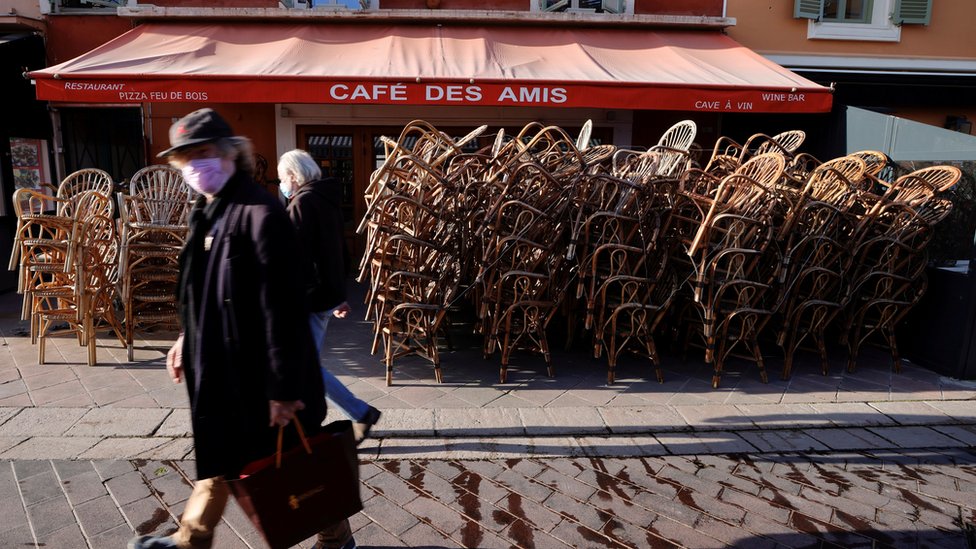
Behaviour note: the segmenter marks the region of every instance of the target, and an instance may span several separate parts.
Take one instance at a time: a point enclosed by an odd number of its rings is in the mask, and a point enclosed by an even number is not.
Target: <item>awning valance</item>
[[[279,103],[530,106],[582,107],[726,112],[826,112],[832,107],[830,90],[785,69],[716,31],[663,31],[659,30],[464,26],[211,22],[203,23],[146,23],[75,59],[29,74],[36,84],[38,99],[65,102],[134,102]]]

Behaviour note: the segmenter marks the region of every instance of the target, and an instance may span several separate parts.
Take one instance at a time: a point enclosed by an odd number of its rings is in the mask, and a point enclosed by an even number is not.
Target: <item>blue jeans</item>
[[[336,406],[348,417],[354,421],[358,421],[364,418],[369,409],[369,404],[359,399],[350,391],[333,375],[323,366],[321,370],[327,398],[330,402]],[[329,320],[332,316],[332,310],[321,312],[314,312],[310,314],[309,319],[312,335],[320,356]]]

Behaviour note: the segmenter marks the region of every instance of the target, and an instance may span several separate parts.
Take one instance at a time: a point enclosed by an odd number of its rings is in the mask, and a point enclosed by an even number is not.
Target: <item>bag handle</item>
[[[276,465],[276,469],[280,469],[281,463],[283,440],[283,431],[286,426],[279,426],[277,440]],[[312,450],[307,440],[300,422],[296,418],[293,422],[296,428],[302,444],[308,454],[312,454]]]

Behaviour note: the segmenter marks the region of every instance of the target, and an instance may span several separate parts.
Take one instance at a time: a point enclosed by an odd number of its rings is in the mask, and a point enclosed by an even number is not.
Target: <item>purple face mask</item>
[[[181,170],[184,178],[188,185],[197,192],[207,195],[215,195],[224,187],[230,177],[222,168],[222,159],[218,158],[191,159]]]

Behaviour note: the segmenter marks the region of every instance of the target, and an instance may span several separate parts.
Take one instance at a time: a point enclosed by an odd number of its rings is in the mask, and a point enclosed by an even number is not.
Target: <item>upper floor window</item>
[[[633,0],[533,0],[531,11],[548,12],[603,13],[611,13],[616,14],[633,13]]]
[[[130,2],[127,0],[57,0],[59,1],[50,3],[51,11],[56,13],[64,11],[109,9],[114,10],[120,7],[127,6]],[[41,2],[42,13],[51,13],[43,10],[47,2]]]
[[[301,9],[305,9],[320,8],[336,10],[367,10],[378,9],[379,0],[281,0],[280,4],[286,8]]]
[[[868,41],[889,41],[896,42],[900,40],[901,24],[928,24],[931,16],[932,0],[795,0],[794,17],[809,19],[807,37],[811,39],[855,40]]]
[[[830,21],[856,23],[870,23],[870,11],[871,0],[825,0],[823,11],[823,21]]]
[[[330,8],[356,10],[367,10],[371,8],[371,0],[306,0],[309,6],[313,8]]]
[[[371,0],[310,0],[309,3],[312,7],[329,7],[342,8],[354,10],[366,10],[371,8]]]

